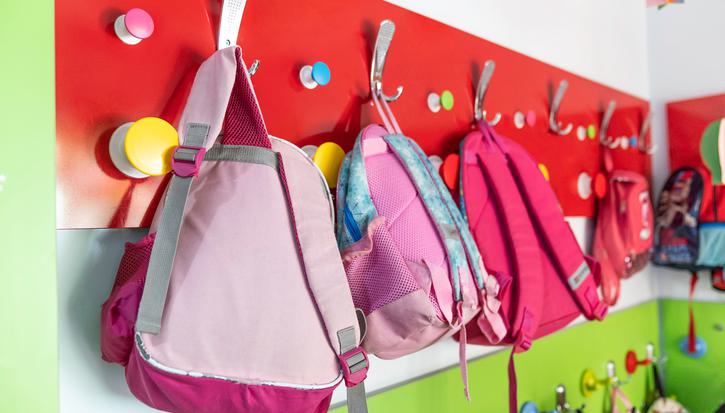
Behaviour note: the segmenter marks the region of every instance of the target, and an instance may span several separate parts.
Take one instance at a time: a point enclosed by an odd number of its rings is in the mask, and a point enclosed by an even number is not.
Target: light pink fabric
[[[142,348],[152,361],[147,361],[134,344],[133,328],[149,259],[153,235],[140,244],[128,248],[120,266],[118,282],[102,311],[102,347],[104,359],[126,365],[128,385],[137,397],[153,407],[174,412],[321,412],[327,409],[333,388],[341,381],[337,331],[353,327],[357,339],[361,336],[333,233],[332,208],[322,175],[302,152],[289,143],[275,140],[270,155],[280,162],[279,172],[273,165],[227,161],[205,161],[193,182],[184,213],[160,334],[140,334]],[[240,107],[261,121],[247,74],[236,60],[241,55],[236,47],[219,51],[200,68],[179,129],[191,121],[211,124],[209,147],[219,133],[225,113],[235,122],[224,122],[224,128],[234,128],[242,139],[248,139],[250,130],[270,145],[262,123],[245,120],[238,110],[224,111],[228,107]],[[153,233],[164,203],[154,218]],[[367,370],[349,378],[359,381]],[[231,93],[237,72],[235,93]]]
[[[129,388],[134,396],[146,404],[160,410],[176,413],[220,413],[243,412],[266,413],[327,413],[333,391],[336,386],[315,390],[304,390],[263,385],[246,385],[223,380],[207,378],[197,378],[173,374],[156,369],[141,358],[138,352],[133,351],[126,370],[126,377]]]
[[[186,126],[190,123],[201,123],[210,125],[209,136],[206,143],[207,150],[214,144],[222,129],[222,125],[236,75],[236,47],[228,47],[215,53],[202,64],[197,73],[189,96],[178,126],[180,144],[184,142],[186,130]]]
[[[463,269],[459,275],[463,297],[462,314],[456,310],[451,282],[450,268],[443,243],[437,229],[404,166],[382,138],[388,132],[380,126],[372,125],[364,129],[361,135],[361,143],[370,195],[378,215],[368,226],[361,239],[341,253],[356,304],[367,314],[368,332],[363,344],[368,351],[382,358],[396,358],[419,350],[443,338],[454,334],[479,311],[477,290],[471,272]]]
[[[308,290],[294,240],[286,202],[277,171],[271,166],[234,162],[206,161],[190,192],[175,259],[161,331],[158,335],[143,334],[144,341],[152,357],[169,367],[245,380],[265,380],[289,383],[314,384],[330,383],[338,377],[339,367]],[[279,320],[284,320],[285,330],[280,330]]]

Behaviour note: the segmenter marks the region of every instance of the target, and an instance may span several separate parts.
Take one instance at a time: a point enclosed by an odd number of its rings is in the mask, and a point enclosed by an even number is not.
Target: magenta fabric
[[[489,125],[482,123],[479,129],[472,132],[465,138],[461,151],[462,171],[461,180],[466,211],[470,226],[489,273],[511,278],[511,284],[502,288],[501,297],[502,310],[509,322],[509,335],[504,342],[515,344],[518,351],[525,351],[534,339],[558,330],[582,314],[591,319],[601,319],[606,312],[606,306],[601,303],[596,293],[595,275],[599,267],[586,258],[564,218],[554,194],[528,153],[516,143],[496,134]],[[568,277],[576,272],[583,262],[587,262],[589,270],[576,290],[570,289]],[[489,344],[478,325],[470,323],[467,330],[469,343]]]
[[[264,385],[241,384],[225,380],[176,375],[156,369],[142,359],[138,351],[133,351],[126,370],[126,377],[129,388],[135,397],[151,407],[172,413],[220,413],[243,412],[266,413],[322,413],[327,411],[335,385],[328,388],[315,390],[305,390]]]
[[[155,234],[150,234],[136,243],[127,243],[119,267],[113,289],[109,297],[102,307],[100,336],[102,358],[106,361],[126,365],[134,345],[134,327],[149,261],[152,246]]]

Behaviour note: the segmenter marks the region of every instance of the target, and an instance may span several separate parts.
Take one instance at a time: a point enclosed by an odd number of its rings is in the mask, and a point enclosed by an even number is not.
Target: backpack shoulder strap
[[[563,282],[567,284],[582,313],[589,319],[603,319],[609,309],[599,298],[593,272],[583,254],[567,222],[562,219],[562,212],[555,194],[527,152],[518,145],[496,135],[489,125],[482,126],[495,138],[506,155],[511,173],[534,225],[535,230],[543,239],[545,252],[552,260]]]
[[[536,238],[526,210],[510,171],[506,159],[492,140],[487,130],[483,128],[478,136],[474,135],[467,138],[467,149],[474,153],[464,154],[463,162],[477,165],[483,173],[486,184],[491,188],[489,195],[502,215],[502,220],[506,222],[505,228],[517,273],[517,279],[513,286],[516,290],[516,301],[518,306],[511,324],[511,334],[517,351],[525,351],[530,347],[539,324],[539,316],[542,305],[542,294],[543,284],[541,264]]]
[[[223,126],[228,129],[228,138],[254,146],[267,148],[271,147],[243,61],[240,47],[231,47],[218,51],[203,63],[198,71],[179,125],[180,146],[172,154],[173,174],[165,195],[136,322],[136,331],[157,335],[160,331],[163,313],[186,202],[192,183],[200,168],[206,151],[213,145]]]

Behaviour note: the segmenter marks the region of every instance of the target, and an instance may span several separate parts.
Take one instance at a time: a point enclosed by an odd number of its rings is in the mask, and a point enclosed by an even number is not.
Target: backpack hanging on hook
[[[640,174],[629,170],[614,169],[610,150],[604,139],[600,139],[600,146],[603,168],[607,176],[607,190],[603,198],[599,199],[595,232],[593,244],[593,256],[601,263],[602,273],[602,293],[604,301],[610,306],[617,303],[620,293],[620,279],[632,276],[647,265],[654,236],[654,224],[653,211],[648,180]],[[606,134],[606,122],[603,121],[602,133]],[[612,115],[608,110],[604,118],[609,119]],[[609,104],[612,112],[613,105]]]

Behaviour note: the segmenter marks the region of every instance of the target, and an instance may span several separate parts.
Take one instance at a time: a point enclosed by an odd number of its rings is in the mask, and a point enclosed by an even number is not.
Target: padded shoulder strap
[[[136,322],[137,331],[153,334],[160,332],[164,308],[186,202],[194,177],[198,174],[206,150],[213,145],[223,125],[229,136],[223,140],[233,143],[271,148],[247,71],[241,58],[241,48],[231,47],[217,52],[204,62],[198,71],[179,126],[180,147],[176,149],[172,157],[173,175],[166,192],[164,200]]]
[[[541,292],[544,287],[542,278],[541,259],[538,252],[538,244],[526,210],[509,169],[506,159],[485,133],[480,138],[467,142],[467,148],[475,149],[475,157],[465,155],[465,162],[476,162],[483,173],[487,185],[492,189],[488,192],[502,215],[502,220],[507,223],[502,227],[508,230],[507,235],[517,274],[508,274],[516,279],[512,285],[516,290],[516,297],[517,306],[514,318],[511,323],[511,334],[516,350],[526,350],[530,347],[538,328],[543,296]]]
[[[506,155],[511,172],[534,225],[535,231],[540,235],[547,253],[552,260],[563,282],[567,284],[582,313],[589,319],[603,319],[607,312],[607,307],[599,298],[595,281],[592,272],[567,222],[563,219],[561,209],[553,191],[528,153],[519,146],[496,135],[490,126],[482,124],[482,129],[496,140]]]

